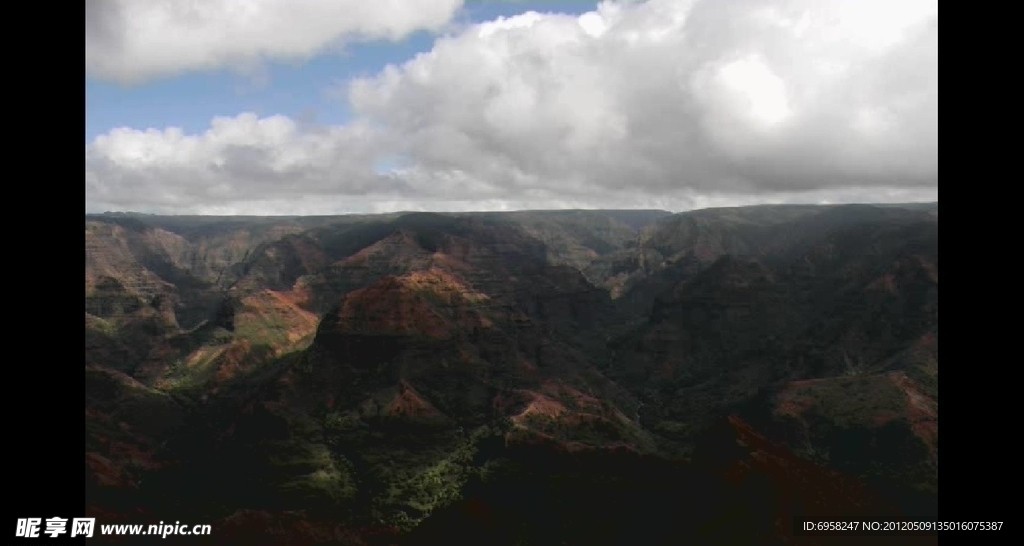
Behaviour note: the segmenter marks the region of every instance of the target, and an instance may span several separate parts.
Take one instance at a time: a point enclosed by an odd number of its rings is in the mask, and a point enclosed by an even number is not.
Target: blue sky
[[[901,202],[937,200],[937,0],[528,0],[262,0],[162,1],[92,0],[86,3],[86,95],[85,176],[87,213],[114,210],[180,214],[328,214],[422,210],[494,210],[572,208],[656,208],[674,210],[769,203]]]
[[[399,64],[432,47],[436,34],[421,29],[398,41],[382,40],[347,45],[343,51],[320,55],[306,61],[290,62],[268,62],[257,75],[249,75],[228,69],[184,74],[135,85],[123,85],[90,77],[86,79],[86,143],[115,127],[179,127],[189,133],[205,131],[214,116],[234,115],[239,112],[253,112],[261,116],[280,114],[310,122],[325,124],[347,123],[351,117],[348,106],[336,89],[351,78],[374,75],[389,63]],[[579,14],[593,9],[596,3],[585,0],[486,0],[465,3],[451,22],[461,25],[513,16],[528,11]]]

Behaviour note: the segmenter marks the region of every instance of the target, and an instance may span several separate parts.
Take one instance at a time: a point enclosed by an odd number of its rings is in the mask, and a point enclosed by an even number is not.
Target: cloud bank
[[[398,40],[417,30],[439,30],[462,4],[462,0],[221,0],[185,1],[89,0],[86,4],[86,69],[90,76],[126,83],[135,83],[188,71],[227,68],[250,70],[267,60],[301,60],[348,40],[384,39]]]
[[[114,130],[86,146],[87,207],[96,210],[110,208],[167,211],[271,212],[292,213],[420,209],[462,210],[477,209],[648,206],[680,210],[694,207],[769,202],[903,201],[937,199],[937,3],[933,0],[733,0],[649,0],[643,3],[604,1],[583,16],[531,13],[470,26],[437,39],[432,49],[399,66],[388,66],[375,76],[350,82],[345,90],[356,120],[346,127],[301,127],[287,118],[219,117],[203,135],[184,135],[175,130]]]

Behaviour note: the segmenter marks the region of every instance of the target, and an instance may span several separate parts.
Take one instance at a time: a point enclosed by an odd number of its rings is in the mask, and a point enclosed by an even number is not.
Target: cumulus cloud
[[[350,100],[359,113],[407,136],[404,151],[432,173],[462,172],[479,180],[480,186],[528,189],[539,185],[569,194],[630,188],[659,192],[683,189],[746,192],[813,190],[836,185],[933,187],[937,176],[937,10],[934,1],[704,0],[653,0],[640,4],[605,2],[581,17],[532,13],[488,23],[438,41],[431,52],[351,85]]]
[[[86,148],[86,193],[91,208],[106,210],[143,210],[157,212],[216,210],[230,211],[237,204],[246,204],[241,209],[259,207],[262,202],[282,204],[292,200],[388,194],[404,191],[406,185],[395,177],[378,174],[372,167],[381,144],[380,136],[364,124],[355,123],[342,127],[304,127],[284,116],[260,118],[250,112],[230,118],[215,118],[207,132],[188,136],[178,128],[139,130],[120,128],[98,137]]]
[[[937,4],[935,0],[648,0],[644,2],[604,1],[582,16],[532,12],[467,27],[438,39],[430,51],[347,85],[346,93],[356,120],[352,126],[308,133],[277,117],[275,121],[235,118],[232,122],[291,126],[240,151],[227,144],[216,123],[206,135],[187,137],[171,131],[114,131],[87,146],[87,196],[106,192],[105,204],[135,186],[146,188],[170,207],[179,191],[205,206],[253,208],[209,188],[223,187],[274,200],[278,186],[336,197],[317,201],[318,206],[348,206],[341,210],[424,209],[443,210],[629,206],[673,209],[765,202],[818,202],[931,200],[937,198]],[[112,156],[132,143],[153,142],[151,156],[164,158],[158,166],[133,156]],[[279,148],[291,151],[291,171],[281,163]],[[206,163],[186,159],[199,154]]]
[[[134,83],[187,71],[226,68],[250,70],[266,60],[306,59],[330,46],[352,39],[399,39],[417,30],[437,30],[447,23],[461,5],[462,0],[255,0],[153,1],[121,0],[89,0],[86,4],[86,66],[88,75],[125,83]]]

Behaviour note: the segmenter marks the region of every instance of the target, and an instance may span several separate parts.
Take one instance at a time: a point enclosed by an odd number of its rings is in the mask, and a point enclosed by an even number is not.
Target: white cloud
[[[259,118],[250,112],[231,118],[215,118],[206,132],[198,135],[186,135],[176,128],[143,131],[125,128],[116,129],[98,137],[86,149],[86,183],[87,207],[91,210],[138,210],[158,212],[213,210],[245,210],[237,203],[284,202],[339,196],[385,195],[403,190],[404,182],[376,173],[372,168],[381,147],[380,136],[364,124],[355,123],[342,127],[303,127],[285,116]]]
[[[251,70],[267,59],[306,59],[330,46],[354,39],[399,39],[420,29],[438,30],[447,23],[461,5],[463,0],[204,0],[200,2],[180,0],[89,0],[86,4],[86,65],[88,75],[125,83],[133,83],[192,70],[227,68]]]
[[[754,203],[928,200],[937,199],[937,9],[935,0],[733,0],[650,0],[643,2],[603,2],[584,16],[530,13],[467,27],[438,39],[431,51],[348,85],[348,99],[357,119],[348,127],[304,131],[285,118],[217,120],[204,135],[188,136],[172,131],[112,131],[87,146],[87,198],[93,210],[126,203],[130,191],[138,208],[195,210],[203,206],[248,213],[273,204],[287,214],[310,204],[287,208],[287,192],[322,195],[313,206],[347,206],[349,210],[588,207],[658,207],[679,210],[699,206]]]
[[[664,193],[684,190],[749,192],[806,191],[835,186],[934,188],[937,175],[937,13],[934,2],[810,0],[771,1],[653,0],[641,4],[605,2],[581,17],[532,13],[484,25],[438,41],[430,53],[351,85],[350,99],[357,112],[403,135],[404,153],[419,160],[420,168],[436,174],[456,170],[486,185],[503,187],[511,194],[538,182],[563,193],[585,193],[626,188]]]

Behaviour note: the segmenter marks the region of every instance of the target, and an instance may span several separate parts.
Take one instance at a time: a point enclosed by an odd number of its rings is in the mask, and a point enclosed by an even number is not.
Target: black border
[[[13,507],[6,537],[13,538],[16,518],[83,517],[85,513],[84,413],[83,329],[84,289],[82,278],[85,251],[80,220],[84,215],[82,136],[85,130],[84,90],[84,3],[80,5],[20,4],[7,13],[8,24],[26,32],[7,32],[8,70],[7,136],[14,145],[8,156],[7,246],[4,250],[6,337],[7,347],[3,376],[7,393],[6,468],[10,485],[8,504]],[[46,535],[25,542],[57,543]]]

